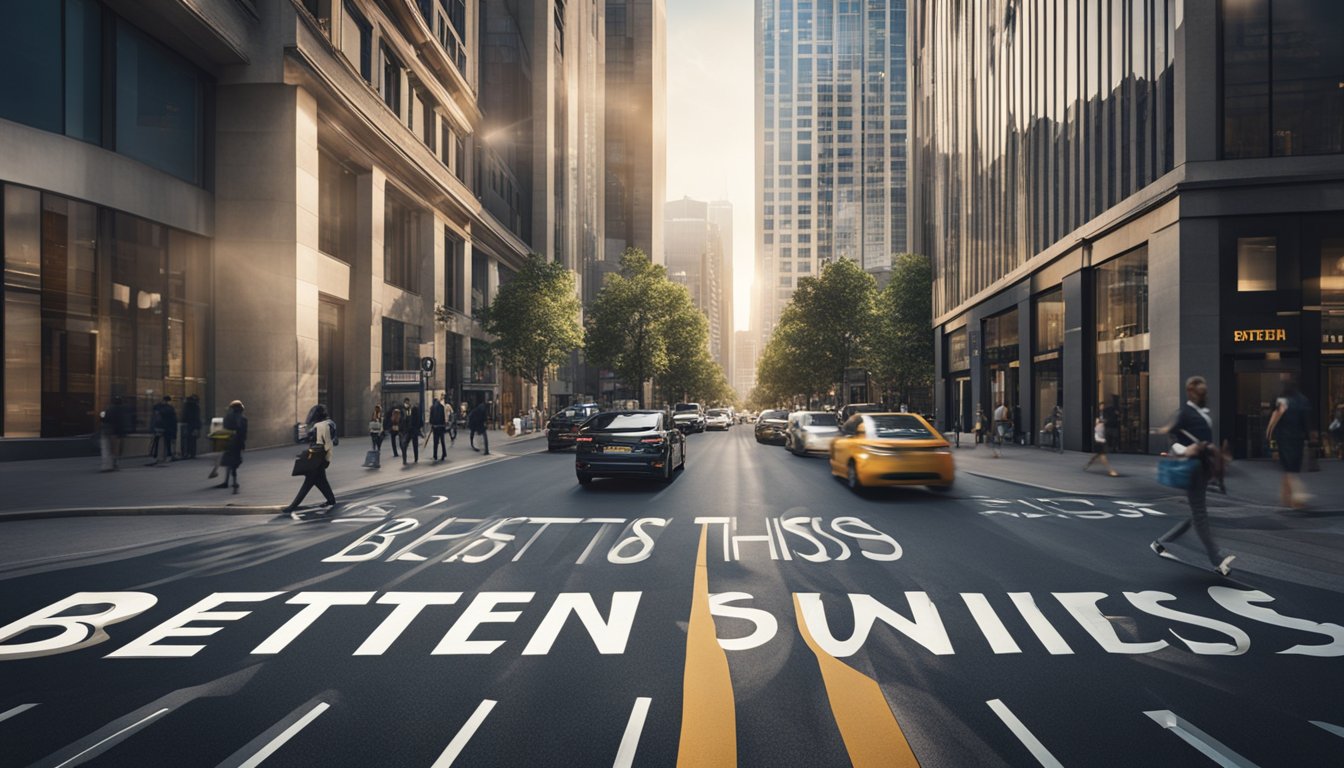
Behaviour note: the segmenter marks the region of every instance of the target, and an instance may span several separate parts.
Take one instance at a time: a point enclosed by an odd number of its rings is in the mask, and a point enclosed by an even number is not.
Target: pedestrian
[[[292,513],[296,510],[311,489],[315,486],[323,494],[325,501],[321,506],[328,510],[337,503],[326,474],[326,468],[330,466],[333,456],[333,449],[336,439],[334,422],[329,419],[325,406],[320,404],[309,412],[310,451],[320,455],[322,461],[313,469],[304,475],[304,481],[294,500],[281,511]]]
[[[1121,442],[1121,414],[1118,395],[1112,395],[1110,404],[1100,409],[1106,433],[1106,442],[1109,449],[1114,450],[1119,449]]]
[[[423,418],[418,405],[413,405],[409,397],[405,397],[402,406],[403,416],[400,423],[402,444],[401,449],[401,457],[403,461],[403,465],[407,465],[410,452],[414,450],[414,463],[418,463],[419,443],[423,426]]]
[[[1006,439],[1011,439],[1011,423],[1006,401],[1000,401],[999,405],[993,411],[993,458],[999,458],[1002,445]]]
[[[371,439],[372,449],[375,453],[374,460],[371,466],[379,469],[381,465],[381,448],[385,435],[384,416],[381,404],[375,404],[369,423],[369,434]]]
[[[161,403],[155,402],[151,405],[150,414],[150,432],[152,436],[151,441],[149,446],[148,457],[154,460],[146,466],[152,466],[158,462],[158,456],[163,437],[162,426],[162,414]]]
[[[196,459],[198,442],[202,424],[202,417],[198,395],[192,394],[187,397],[183,406],[182,421],[184,428],[184,436],[180,451],[181,456],[185,459]]]
[[[975,444],[982,444],[985,434],[987,423],[983,408],[977,408],[974,424]]]
[[[1206,406],[1208,389],[1207,383],[1203,377],[1193,376],[1186,380],[1185,389],[1187,400],[1174,414],[1168,425],[1160,429],[1173,441],[1169,453],[1195,463],[1186,496],[1190,507],[1190,518],[1182,521],[1150,544],[1150,548],[1160,556],[1166,551],[1166,546],[1193,527],[1215,569],[1224,576],[1228,575],[1235,555],[1225,555],[1214,540],[1208,520],[1206,500],[1209,454],[1215,450],[1212,415]]]
[[[481,435],[484,448],[484,455],[490,455],[488,440],[488,434],[486,428],[488,408],[486,403],[483,399],[475,407],[468,416],[469,437],[472,450],[479,451],[476,447],[474,441],[477,434]]]
[[[176,411],[172,404],[172,397],[166,394],[160,402],[154,406],[154,410],[157,414],[156,441],[155,449],[162,446],[162,457],[160,458],[155,450],[155,464],[161,465],[175,460],[173,450],[173,444],[178,428],[178,420]]]
[[[1098,415],[1094,423],[1094,452],[1085,466],[1084,471],[1088,470],[1099,459],[1111,477],[1117,477],[1118,473],[1112,467],[1108,458],[1108,449],[1112,432],[1106,426],[1104,415]],[[1104,413],[1104,403],[1098,403],[1099,414]]]
[[[1336,405],[1332,420],[1328,426],[1328,432],[1332,441],[1332,445],[1336,458],[1344,459],[1344,403]]]
[[[399,457],[399,446],[401,439],[401,423],[403,416],[400,406],[394,403],[385,416],[385,432],[389,437],[391,442],[393,458]]]
[[[1307,497],[1301,490],[1298,476],[1302,469],[1305,447],[1310,429],[1309,420],[1310,405],[1305,396],[1301,394],[1294,380],[1286,376],[1282,384],[1282,391],[1266,430],[1266,439],[1275,441],[1282,470],[1280,489],[1280,505],[1298,510],[1306,506]]]
[[[122,400],[120,396],[115,396],[107,407],[100,414],[100,453],[101,459],[100,472],[116,471],[124,434],[119,434],[121,420]]]
[[[226,446],[219,459],[220,465],[226,468],[224,480],[215,488],[227,488],[232,480],[233,495],[239,492],[238,469],[243,461],[242,454],[246,446],[248,424],[243,403],[239,400],[233,400],[229,405],[223,420],[224,428],[230,432]]]
[[[433,400],[430,413],[430,424],[433,436],[433,459],[436,463],[440,459],[439,453],[442,448],[442,458],[447,459],[447,446],[445,440],[447,429],[447,421],[446,412],[443,402],[436,396]]]

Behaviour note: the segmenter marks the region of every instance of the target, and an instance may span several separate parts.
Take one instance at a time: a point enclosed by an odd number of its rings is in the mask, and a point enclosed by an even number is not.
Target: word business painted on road
[[[349,649],[352,656],[383,656],[414,622],[427,622],[447,627],[430,654],[437,656],[491,655],[507,647],[523,656],[547,656],[565,631],[586,633],[598,655],[624,655],[644,593],[620,590],[602,598],[587,592],[562,592],[532,612],[541,618],[527,638],[502,639],[477,637],[483,625],[515,625],[538,597],[531,591],[483,592],[390,591],[386,592],[300,591],[283,601],[299,608],[249,652],[256,656],[281,654],[319,621],[349,620],[348,610],[376,610],[381,620],[360,644]],[[1113,618],[1122,611],[1119,597],[1100,592],[1053,592],[1048,594],[1073,621],[1072,635],[1089,638],[1109,654],[1147,654],[1174,647],[1199,655],[1243,655],[1252,648],[1252,637],[1245,627],[1274,628],[1274,639],[1258,643],[1276,654],[1321,657],[1344,657],[1344,626],[1284,615],[1269,606],[1275,599],[1262,591],[1213,586],[1206,592],[1225,617],[1206,616],[1208,605],[1192,606],[1162,591],[1123,592],[1123,598],[1144,620],[1136,639],[1119,635]],[[898,599],[859,594],[793,593],[799,624],[826,653],[841,659],[865,649],[879,625],[885,628],[880,643],[900,636],[934,655],[953,655],[957,648],[986,643],[994,654],[1022,654],[1029,637],[1052,656],[1079,653],[1060,627],[1051,622],[1033,592],[1013,592],[994,599],[1022,618],[1031,635],[1014,637],[999,610],[985,593],[960,593],[938,605],[923,591],[907,591]],[[149,612],[159,601],[152,592],[78,592],[0,628],[0,660],[35,658],[78,651],[110,641],[109,627]],[[276,601],[287,592],[214,592],[104,656],[110,660],[193,657],[207,647],[197,642],[247,618],[259,604]],[[725,651],[744,651],[762,646],[776,638],[782,624],[772,613],[749,605],[755,596],[744,592],[710,594],[710,615],[739,630],[747,623],[751,631],[716,637]],[[967,616],[980,632],[953,639],[948,626],[967,628]],[[466,604],[451,621],[443,621],[445,607]],[[832,626],[853,627],[848,637],[836,637]],[[943,612],[956,610],[956,621],[945,622]]]
[[[321,562],[344,563],[375,561],[420,563],[431,559],[446,563],[481,563],[501,555],[506,549],[513,548],[512,562],[521,561],[539,541],[587,526],[592,532],[574,563],[580,565],[590,561],[606,545],[605,562],[620,565],[639,563],[652,557],[658,533],[674,522],[672,518],[562,518],[558,517],[446,518],[413,538],[406,535],[421,528],[420,521],[407,517],[386,521]],[[895,539],[856,517],[835,517],[828,522],[812,515],[764,519],[761,532],[750,533],[740,528],[736,517],[696,517],[694,523],[708,528],[720,540],[724,563],[743,560],[744,553],[769,556],[771,560],[842,561],[856,555],[875,561],[893,561],[902,557],[902,549]],[[608,533],[615,528],[620,530],[608,540]]]

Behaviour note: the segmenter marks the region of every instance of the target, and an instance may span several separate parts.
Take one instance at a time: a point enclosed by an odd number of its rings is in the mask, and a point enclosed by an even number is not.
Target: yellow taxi
[[[935,490],[947,490],[954,482],[954,462],[950,443],[920,415],[911,413],[860,413],[852,416],[841,426],[839,434],[831,444],[829,458],[832,475],[845,479],[852,491],[869,486],[923,485]]]

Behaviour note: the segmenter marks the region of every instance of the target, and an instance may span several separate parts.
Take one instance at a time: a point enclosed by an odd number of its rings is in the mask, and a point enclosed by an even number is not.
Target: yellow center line
[[[803,638],[816,657],[833,714],[852,763],[857,768],[866,768],[870,766],[918,768],[919,764],[876,681],[835,658],[821,648],[812,637],[806,625],[796,594],[793,599],[798,628]]]
[[[683,686],[683,707],[677,765],[681,767],[722,766],[735,766],[737,762],[735,703],[726,655],[718,642],[709,603],[706,557],[707,531],[702,527],[695,571],[691,611],[689,619]]]

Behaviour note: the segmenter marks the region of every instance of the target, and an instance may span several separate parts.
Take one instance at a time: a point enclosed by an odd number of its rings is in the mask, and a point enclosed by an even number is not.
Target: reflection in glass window
[[[202,122],[203,82],[195,68],[126,22],[117,24],[116,86],[116,150],[189,182],[201,183],[203,137]]]
[[[1238,292],[1272,291],[1277,289],[1277,256],[1276,237],[1237,238],[1237,288]]]
[[[1148,273],[1146,246],[1104,263],[1095,269],[1095,305],[1097,396],[1107,409],[1112,409],[1120,423],[1120,450],[1126,452],[1142,452],[1146,450],[1148,420],[1147,416],[1149,356],[1150,343],[1148,319]],[[1089,423],[1102,412],[1099,408],[1089,416]]]
[[[6,74],[0,78],[0,117],[48,131],[58,132],[62,131],[62,56],[61,3],[50,0],[39,2],[9,2],[4,4],[3,21],[0,25],[0,71]]]

